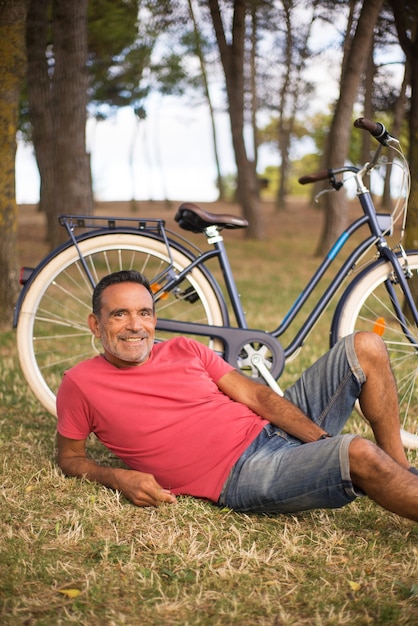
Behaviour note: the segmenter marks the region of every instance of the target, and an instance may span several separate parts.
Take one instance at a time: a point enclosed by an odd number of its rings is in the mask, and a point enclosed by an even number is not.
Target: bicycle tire
[[[393,372],[397,383],[401,420],[401,437],[404,447],[411,449],[418,449],[418,350],[404,335],[390,302],[384,283],[394,272],[390,263],[382,259],[374,263],[363,271],[344,293],[335,312],[331,332],[331,346],[340,338],[357,330],[370,330],[378,333],[386,343]],[[407,252],[408,264],[414,275],[418,275],[418,251]],[[418,330],[416,326],[409,323],[409,332],[418,342]],[[394,285],[402,303],[403,299],[399,286]]]
[[[64,249],[60,249],[41,268],[30,284],[21,304],[17,326],[17,344],[20,366],[30,388],[39,401],[51,414],[56,415],[55,396],[64,371],[77,363],[98,353],[100,349],[87,326],[87,317],[91,309],[91,297],[93,289],[83,269],[76,248],[70,244]],[[169,265],[170,260],[165,243],[159,239],[139,234],[113,232],[94,236],[79,241],[79,248],[86,261],[96,283],[105,275],[121,269],[137,269],[151,280]],[[212,277],[208,272],[196,267],[187,276],[174,293],[164,294],[156,303],[156,312],[165,318],[219,325],[226,323]],[[176,242],[169,242],[173,266],[178,272],[191,263],[185,251]],[[167,334],[161,335],[155,337],[160,340],[168,338]],[[206,338],[195,338],[201,341]]]

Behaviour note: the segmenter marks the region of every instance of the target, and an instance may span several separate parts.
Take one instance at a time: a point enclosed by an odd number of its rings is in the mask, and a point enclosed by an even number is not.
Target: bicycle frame
[[[371,235],[355,248],[348,257],[307,317],[300,330],[284,350],[284,354],[286,358],[292,355],[302,344],[358,260],[376,241],[376,235]],[[267,333],[277,339],[288,329],[310,296],[314,291],[325,273],[354,233],[369,221],[368,216],[362,216],[349,226],[339,237],[304,289],[287,312],[279,327]],[[248,328],[247,323],[223,241],[218,241],[214,244],[215,250],[204,253],[186,268],[174,279],[164,285],[164,291],[169,291],[183,279],[191,269],[217,256],[223,272],[223,277],[230,302],[234,311],[238,328]],[[162,330],[187,334],[195,334],[205,336],[212,336],[213,328],[192,323],[163,320],[159,320],[158,327]],[[382,246],[385,255],[392,264],[396,273],[400,280],[409,304],[414,303],[409,287],[404,279],[403,272],[396,255],[391,252],[389,248]],[[387,229],[389,215],[383,214],[378,216],[377,224],[381,232]],[[416,314],[416,306],[412,304]]]

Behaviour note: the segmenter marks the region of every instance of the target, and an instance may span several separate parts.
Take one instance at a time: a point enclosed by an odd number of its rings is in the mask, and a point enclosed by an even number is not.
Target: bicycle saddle
[[[183,229],[197,233],[200,233],[210,226],[216,226],[220,228],[234,229],[247,227],[249,223],[245,219],[235,216],[227,214],[214,214],[204,210],[198,206],[192,203],[182,203],[175,214],[175,220],[179,225]]]

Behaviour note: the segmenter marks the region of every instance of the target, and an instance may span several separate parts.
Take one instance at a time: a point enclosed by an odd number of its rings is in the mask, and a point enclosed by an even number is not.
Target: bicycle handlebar
[[[315,172],[312,174],[306,174],[306,176],[301,176],[298,180],[298,182],[302,185],[306,185],[309,183],[315,183],[319,180],[326,180],[329,176],[330,173],[329,170],[319,170],[319,172]]]
[[[389,146],[390,140],[394,139],[387,131],[384,125],[379,122],[374,122],[366,118],[359,118],[354,121],[354,127],[364,130],[367,130],[382,146]],[[332,180],[336,174],[348,171],[355,172],[359,172],[358,168],[347,166],[345,167],[336,169],[320,170],[314,173],[302,176],[298,180],[299,183],[303,185],[316,182],[323,180],[330,179],[332,185],[335,189],[335,180]]]
[[[328,179],[330,172],[329,170],[320,170],[320,171],[307,175],[303,176],[298,179],[298,182],[303,185],[315,182],[322,180]]]
[[[380,143],[384,146],[388,146],[388,140],[392,138],[388,132],[383,124],[379,122],[374,122],[365,118],[357,118],[354,123],[354,127],[361,129],[366,130]]]

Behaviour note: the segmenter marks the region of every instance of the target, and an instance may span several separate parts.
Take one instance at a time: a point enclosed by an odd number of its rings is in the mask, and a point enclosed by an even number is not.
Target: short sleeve
[[[191,339],[187,339],[189,346],[199,357],[204,364],[205,368],[212,380],[216,383],[227,373],[234,370],[233,366],[228,363],[213,350],[201,343]]]
[[[69,375],[65,374],[62,381],[57,394],[57,417],[58,415],[57,428],[58,432],[63,436],[71,439],[82,440],[87,438],[92,431],[92,426],[90,416],[90,409],[89,404],[83,393],[71,379]]]

